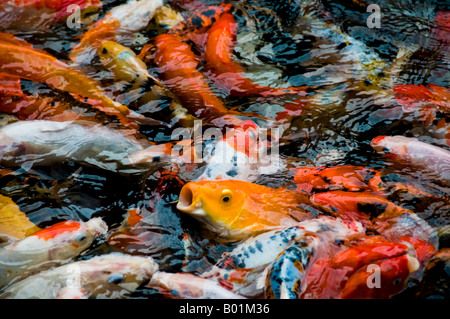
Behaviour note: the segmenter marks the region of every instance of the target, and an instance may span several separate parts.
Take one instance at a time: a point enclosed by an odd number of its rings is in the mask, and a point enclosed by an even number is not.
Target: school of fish
[[[389,12],[379,27],[369,26],[369,1],[352,1],[342,5],[337,1],[225,1],[188,0],[178,1],[146,0],[111,1],[89,0],[1,0],[0,5],[0,299],[102,299],[146,297],[180,299],[332,299],[449,298],[450,181],[450,79],[449,74],[450,12],[433,3],[411,12],[410,0],[375,2]]]

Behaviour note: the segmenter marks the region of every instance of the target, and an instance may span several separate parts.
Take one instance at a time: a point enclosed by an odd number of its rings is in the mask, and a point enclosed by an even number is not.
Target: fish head
[[[379,153],[385,155],[389,159],[395,160],[396,159],[401,159],[401,158],[405,159],[407,154],[407,145],[410,139],[400,136],[378,136],[373,138],[370,144],[372,148]]]
[[[43,229],[11,245],[12,250],[32,254],[40,252],[47,253],[52,260],[64,260],[73,257],[90,246],[95,239],[101,235],[105,234],[108,228],[105,222],[100,218],[94,218],[86,222],[81,222],[69,220],[57,223],[49,227]]]
[[[415,272],[419,267],[419,262],[416,257],[409,254],[381,260],[364,266],[354,273],[347,281],[341,293],[341,298],[379,298],[384,299],[389,298],[397,294],[403,290],[409,278],[411,273]]]
[[[245,188],[238,187],[241,183],[238,181],[229,181],[210,181],[190,182],[183,186],[180,193],[177,209],[192,216],[204,223],[207,228],[217,233],[227,234],[233,223],[244,211],[247,195]]]
[[[137,58],[136,54],[130,49],[114,41],[102,41],[97,49],[97,53],[103,66],[113,72],[116,80],[124,80],[130,82],[134,80],[141,73],[146,71],[145,65],[141,60]]]

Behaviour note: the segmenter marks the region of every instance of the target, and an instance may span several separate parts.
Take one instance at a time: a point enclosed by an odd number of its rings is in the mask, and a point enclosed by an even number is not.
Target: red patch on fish
[[[36,236],[39,240],[40,239],[47,241],[56,237],[64,233],[76,231],[80,229],[81,225],[81,223],[76,221],[65,221],[53,225],[47,228],[41,230],[33,234],[32,236]]]

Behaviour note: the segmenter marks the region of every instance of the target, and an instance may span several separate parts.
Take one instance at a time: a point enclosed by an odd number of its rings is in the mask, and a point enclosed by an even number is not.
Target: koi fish
[[[403,111],[409,113],[414,111],[414,119],[419,120],[424,122],[424,126],[434,128],[430,130],[433,136],[446,141],[446,145],[450,146],[450,127],[446,114],[448,114],[450,110],[450,90],[443,87],[431,84],[424,85],[406,84],[398,85],[393,88],[396,102],[402,107]]]
[[[397,216],[406,213],[414,214],[408,210],[396,205],[390,201],[382,197],[368,193],[360,193],[344,191],[330,191],[326,192],[313,194],[310,198],[313,203],[324,210],[330,213],[345,219],[354,219],[359,221],[367,227],[371,227],[371,218],[374,218],[384,213],[388,214],[392,216]]]
[[[230,12],[234,5],[227,3],[221,3],[219,6],[213,5],[203,8],[196,8],[188,18],[182,21],[169,30],[168,32],[172,34],[176,34],[182,37],[186,41],[192,41],[198,48],[202,49],[205,47],[208,36],[208,30],[220,17],[223,13]]]
[[[124,4],[115,7],[105,14],[105,16],[99,20],[86,32],[78,37],[80,42],[72,48],[69,57],[75,64],[89,64],[94,56],[97,49],[101,42],[111,40],[123,44],[133,44],[126,42],[136,41],[136,34],[147,26],[153,17],[157,9],[163,6],[163,0],[132,0]]]
[[[137,124],[130,117],[143,118],[125,106],[112,100],[106,96],[96,81],[86,76],[82,73],[43,51],[35,49],[28,43],[9,34],[0,33],[0,71],[5,73],[36,82],[44,83],[50,87],[56,89],[70,93],[75,97],[79,98],[92,105],[104,113],[118,117],[124,125],[133,128],[137,128]]]
[[[195,117],[211,121],[227,114],[228,111],[221,100],[211,91],[204,75],[197,70],[198,60],[187,44],[182,42],[176,36],[169,34],[161,34],[153,39],[153,44],[156,50],[153,60],[160,70],[164,83],[170,91],[176,95],[183,106],[191,112]]]
[[[265,293],[267,297],[274,296],[273,292],[277,290],[280,282],[275,279],[286,278],[280,270],[280,261],[285,260],[283,254],[290,246],[305,247],[304,253],[311,253],[311,256],[296,263],[306,270],[312,260],[318,256],[327,255],[339,249],[335,242],[349,242],[364,235],[364,230],[361,224],[357,222],[344,221],[338,218],[326,216],[320,216],[313,219],[302,221],[293,226],[268,231],[250,238],[240,243],[230,252],[224,253],[219,261],[209,270],[202,274],[202,277],[214,279],[221,285],[236,293],[248,297],[258,297]],[[269,286],[265,285],[269,281]],[[289,252],[286,256],[291,255]]]
[[[189,273],[170,273],[158,271],[159,272],[154,273],[148,285],[147,286],[161,290],[162,290],[164,294],[176,299],[244,299],[244,297],[234,293],[221,286],[215,281],[197,276]]]
[[[143,257],[115,253],[111,254],[96,256],[88,260],[74,262],[30,276],[10,286],[1,293],[0,298],[9,299],[79,299],[96,298],[100,299],[109,298],[123,298],[137,289],[142,283],[151,278],[154,273],[158,270],[158,265],[149,257]]]
[[[126,81],[131,86],[131,90],[141,90],[144,85],[152,84],[149,91],[148,86],[145,93],[139,97],[139,104],[145,104],[151,101],[158,100],[165,100],[170,101],[169,107],[172,111],[172,115],[176,121],[186,125],[192,124],[195,119],[188,111],[179,104],[175,96],[165,87],[163,83],[148,73],[146,64],[130,49],[114,41],[104,41],[98,46],[97,53],[103,65],[114,74],[115,80],[119,80]]]
[[[33,0],[19,1],[21,0],[7,1],[5,0],[0,3],[0,29],[5,30],[25,31],[46,30],[53,24],[62,22],[75,11],[70,6],[76,6],[80,11],[80,17],[89,13],[99,10],[103,6],[100,0],[58,0],[54,1],[42,0]]]
[[[49,166],[61,163],[65,161],[71,161],[98,168],[113,171],[128,172],[139,171],[145,166],[152,165],[152,159],[146,161],[141,158],[142,165],[136,165],[126,158],[136,152],[153,147],[147,139],[138,139],[133,136],[124,134],[119,131],[112,130],[100,124],[95,124],[91,122],[75,121],[57,122],[51,121],[35,120],[33,121],[21,121],[6,125],[0,129],[0,163],[8,167],[14,167]]]
[[[389,298],[398,293],[404,288],[410,274],[419,269],[419,263],[414,254],[409,246],[402,243],[380,242],[356,245],[340,251],[331,257],[325,257],[318,260],[310,267],[305,282],[305,289],[300,297],[305,299],[356,298]],[[374,269],[378,269],[379,280],[377,289],[368,285],[373,274]]]
[[[266,231],[276,227],[293,225],[309,217],[309,213],[299,206],[311,203],[307,197],[296,192],[281,188],[273,189],[265,186],[237,180],[223,180],[221,181],[210,181],[190,182],[183,186],[180,193],[177,209],[194,217],[202,222],[205,227],[224,239],[233,240],[239,240],[262,231]]]
[[[16,242],[0,248],[0,287],[3,287],[12,281],[39,269],[61,264],[66,263],[91,245],[95,238],[106,233],[108,228],[105,222],[99,218],[94,218],[86,222],[66,221],[57,223],[51,226],[38,231]]]
[[[220,17],[213,25],[208,32],[208,38],[205,49],[205,59],[212,74],[211,78],[222,88],[227,91],[230,95],[240,96],[257,95],[280,95],[289,94],[306,95],[306,87],[277,88],[265,87],[257,84],[245,77],[245,72],[244,68],[233,60],[233,51],[236,40],[237,25],[231,13],[225,12]]]
[[[146,64],[140,59],[136,55],[132,50],[114,41],[105,41],[100,43],[97,52],[101,62],[105,67],[112,71],[116,80],[123,80],[131,83],[135,82],[136,84],[141,85],[150,78],[157,83],[161,83],[158,80],[148,73]]]
[[[390,161],[404,163],[413,166],[417,168],[421,168],[432,174],[436,175],[437,179],[447,184],[450,184],[450,152],[442,148],[422,142],[414,138],[410,138],[401,136],[380,136],[373,138],[370,144],[376,151],[386,156]]]
[[[195,181],[210,180],[238,180],[250,182],[255,182],[258,176],[262,174],[271,174],[282,170],[286,165],[282,157],[276,152],[269,152],[269,149],[273,149],[277,142],[278,135],[281,135],[279,131],[272,130],[268,131],[260,127],[250,120],[245,120],[231,129],[226,130],[225,134],[221,139],[210,144],[205,151],[205,164],[203,173]],[[270,137],[271,141],[266,140]]]
[[[57,96],[38,96],[25,94],[22,90],[20,82],[20,78],[5,74],[0,74],[0,112],[17,116],[21,120],[40,120],[63,121],[79,120],[90,121],[98,123],[99,121],[93,116],[86,116],[83,111],[78,112],[74,111],[72,105],[62,100]]]
[[[345,166],[329,167],[305,167],[295,168],[296,175],[294,177],[294,181],[297,186],[297,191],[303,192],[309,194],[316,191],[330,190],[342,190],[355,191],[355,192],[373,189],[377,190],[383,183],[380,178],[379,174],[380,173],[372,169],[360,166],[346,165]]]
[[[15,204],[11,198],[1,195],[0,196],[0,233],[18,239],[22,239],[27,236],[41,229],[28,219],[25,213],[21,212],[19,207]]]

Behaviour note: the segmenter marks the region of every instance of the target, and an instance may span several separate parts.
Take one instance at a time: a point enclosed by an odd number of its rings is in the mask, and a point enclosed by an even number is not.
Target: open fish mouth
[[[177,205],[177,209],[181,211],[189,214],[195,216],[205,216],[206,214],[203,208],[202,202],[198,193],[197,188],[192,185],[187,185],[183,186],[179,196],[179,200]]]

